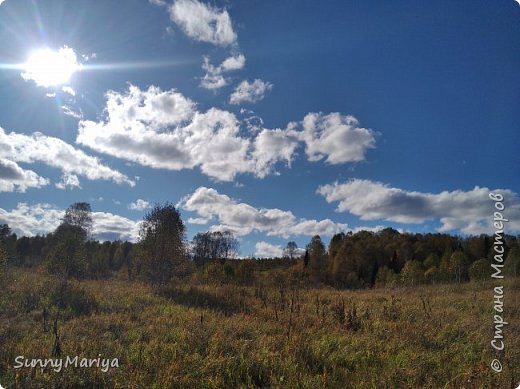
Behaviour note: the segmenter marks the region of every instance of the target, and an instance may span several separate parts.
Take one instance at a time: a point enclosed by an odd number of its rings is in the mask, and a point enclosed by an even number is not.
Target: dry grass
[[[338,291],[331,289],[292,289],[265,285],[246,287],[233,286],[179,285],[158,291],[140,283],[121,280],[87,281],[70,285],[77,291],[83,291],[95,300],[88,313],[75,310],[73,300],[68,311],[54,307],[51,299],[58,284],[43,273],[14,270],[0,297],[0,384],[9,387],[40,387],[199,388],[270,387],[304,388],[397,387],[447,387],[451,388],[494,387],[507,388],[520,381],[520,279],[506,281],[504,318],[510,323],[506,330],[507,351],[501,358],[505,366],[500,375],[491,371],[488,364],[494,357],[490,344],[493,334],[493,284],[489,282],[479,284],[447,285],[356,291]],[[58,328],[62,356],[119,358],[120,367],[104,373],[97,369],[68,368],[59,374],[47,369],[13,369],[15,357],[50,358],[55,339],[52,332],[43,329],[43,311],[46,307],[52,320],[59,313]]]

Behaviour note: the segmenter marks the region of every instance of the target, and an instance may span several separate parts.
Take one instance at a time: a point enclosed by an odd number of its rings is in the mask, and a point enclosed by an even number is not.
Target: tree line
[[[277,272],[277,276],[318,284],[325,284],[340,288],[359,288],[399,284],[412,285],[442,282],[459,282],[489,278],[494,254],[492,237],[486,235],[463,237],[437,233],[402,233],[390,227],[377,232],[340,233],[333,236],[327,248],[318,235],[314,236],[302,251],[294,241],[287,242],[282,258],[238,259],[239,242],[230,231],[209,231],[196,234],[190,243],[186,239],[186,228],[179,211],[170,203],[156,206],[145,215],[140,225],[137,243],[114,241],[100,242],[92,238],[93,221],[90,204],[84,202],[71,204],[56,230],[44,236],[17,237],[6,224],[0,226],[0,276],[8,264],[26,267],[43,266],[51,273],[64,278],[108,278],[115,272],[126,272],[129,279],[141,279],[158,286],[187,277],[196,277],[205,282],[235,282],[245,284],[252,283],[259,274]],[[504,273],[515,276],[520,275],[520,258],[519,237],[504,235],[505,256]]]

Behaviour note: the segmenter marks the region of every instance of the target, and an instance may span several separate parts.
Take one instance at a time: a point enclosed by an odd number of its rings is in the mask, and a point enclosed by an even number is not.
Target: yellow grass
[[[67,368],[58,373],[50,369],[28,368],[14,369],[15,358],[22,355],[28,358],[50,358],[54,340],[53,331],[43,331],[43,307],[51,305],[50,298],[58,283],[43,272],[12,270],[0,297],[0,384],[9,387],[38,387],[193,388],[277,387],[288,388],[316,388],[447,387],[451,388],[496,387],[508,388],[520,382],[520,279],[505,280],[504,319],[510,323],[505,330],[506,352],[498,357],[504,365],[503,373],[494,373],[488,366],[495,356],[490,344],[493,337],[493,282],[352,291],[339,291],[328,288],[281,288],[266,284],[246,287],[231,285],[210,286],[187,282],[157,291],[146,285],[121,279],[75,282],[73,287],[95,298],[92,312],[87,314],[71,309],[62,310],[58,325],[62,357],[117,358],[120,366],[105,373],[99,368]],[[53,320],[58,310],[51,307],[50,314]]]

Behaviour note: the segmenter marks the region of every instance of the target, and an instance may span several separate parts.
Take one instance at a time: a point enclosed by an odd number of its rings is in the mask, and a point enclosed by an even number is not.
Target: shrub
[[[93,295],[82,288],[67,281],[61,283],[51,292],[50,299],[51,304],[62,311],[66,315],[71,314],[76,316],[83,315],[87,315],[98,309],[98,303]]]

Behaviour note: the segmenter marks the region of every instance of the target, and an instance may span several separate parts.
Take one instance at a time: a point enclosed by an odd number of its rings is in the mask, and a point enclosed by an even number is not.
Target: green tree
[[[292,259],[296,257],[298,251],[298,247],[295,241],[289,241],[286,246],[283,253],[283,256],[292,260]]]
[[[415,260],[411,260],[406,262],[400,274],[402,280],[405,285],[413,286],[424,283],[424,269],[422,265],[419,261]]]
[[[456,250],[451,256],[444,255],[441,261],[440,268],[441,277],[448,281],[459,283],[468,279],[468,260],[466,254],[460,250]]]
[[[480,280],[489,278],[491,273],[490,262],[485,258],[481,258],[471,264],[468,271],[470,280]]]
[[[428,283],[434,284],[440,280],[440,275],[439,268],[436,266],[432,266],[425,271],[424,276],[425,281]]]
[[[126,259],[125,255],[125,251],[122,243],[119,243],[116,248],[113,258],[113,265],[115,269],[115,270],[119,270],[125,263]]]
[[[383,266],[379,268],[379,269],[376,276],[376,280],[375,285],[379,287],[384,286],[392,286],[397,284],[399,276],[391,269],[386,266]]]
[[[255,278],[255,272],[256,264],[254,260],[241,260],[237,267],[236,274],[236,278],[238,282],[244,285],[249,285],[253,283]]]
[[[234,258],[238,254],[239,244],[231,231],[214,231],[212,232],[197,233],[192,240],[193,245],[192,250],[193,259],[197,265],[202,265],[211,260],[215,260],[220,259],[223,264],[226,259]]]
[[[92,212],[90,204],[85,202],[78,202],[73,204],[68,207],[62,220],[62,223],[68,225],[77,227],[84,231],[87,238],[90,234],[93,226]]]
[[[335,258],[342,245],[345,238],[345,234],[343,232],[341,233],[335,234],[332,238],[329,244],[328,252],[331,259],[332,261]]]
[[[87,271],[87,267],[85,243],[86,234],[84,230],[79,227],[62,223],[53,233],[50,238],[50,249],[47,255],[46,260],[47,269],[51,273],[64,277],[85,278]]]
[[[520,276],[520,250],[517,246],[513,246],[515,247],[511,248],[506,258],[504,265],[504,274],[512,276]]]
[[[439,256],[435,253],[432,253],[428,255],[423,264],[426,269],[429,269],[433,267],[438,267],[440,264],[440,260]]]
[[[180,276],[184,275],[188,268],[187,252],[184,241],[185,235],[185,227],[178,210],[170,202],[163,205],[156,205],[151,211],[146,214],[140,227],[139,238],[140,257],[142,274],[149,281],[153,284],[160,285],[165,284],[175,276]]]
[[[8,254],[4,247],[4,243],[0,239],[0,282],[2,281],[4,276],[5,276],[7,268]]]
[[[309,262],[308,266],[311,277],[315,279],[315,280],[324,281],[328,275],[329,269],[328,257],[326,252],[325,247],[319,235],[315,235],[307,246],[307,248],[309,255]]]
[[[87,203],[75,203],[70,206],[67,209],[61,223],[52,234],[49,239],[50,243],[48,253],[46,258],[47,268],[51,273],[66,277],[82,278],[86,276],[87,270],[87,253],[85,243],[91,231],[93,224],[90,205]]]

